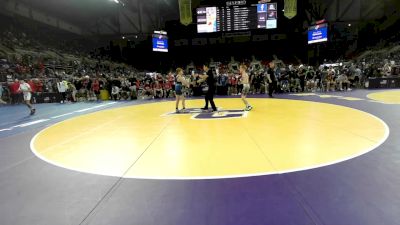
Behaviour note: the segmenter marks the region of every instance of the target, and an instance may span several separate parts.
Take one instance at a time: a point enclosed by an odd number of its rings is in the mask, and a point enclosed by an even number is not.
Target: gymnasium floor
[[[274,99],[258,96],[248,99],[255,109],[245,114],[240,98],[216,98],[219,113],[204,113],[197,109],[203,106],[203,99],[187,100],[187,113],[175,114],[173,101],[99,102],[91,103],[37,105],[37,115],[29,116],[26,106],[0,106],[0,225],[76,225],[80,224],[101,225],[179,225],[183,224],[206,225],[290,225],[391,225],[400,224],[400,121],[400,90],[358,90],[350,92],[291,94],[277,95]]]

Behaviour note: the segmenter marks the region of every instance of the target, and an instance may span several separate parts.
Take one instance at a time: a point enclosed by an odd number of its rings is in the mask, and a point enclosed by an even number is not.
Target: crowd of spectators
[[[19,50],[28,51],[32,54],[41,53],[48,51],[58,55],[66,54],[79,55],[77,56],[85,55],[90,51],[92,46],[90,41],[78,35],[42,24],[20,17],[9,17],[0,15],[0,41],[1,45],[15,52]]]
[[[18,92],[18,79],[26,79],[39,102],[50,102],[54,101],[50,96],[47,100],[39,97],[45,93],[57,93],[57,101],[63,102],[68,101],[74,102],[78,101],[103,100],[124,100],[168,98],[174,98],[175,75],[173,71],[167,74],[139,72],[133,68],[126,66],[119,67],[112,64],[107,67],[97,65],[93,67],[78,63],[70,70],[57,69],[53,70],[39,65],[27,67],[19,64],[12,65],[3,60],[0,72],[3,76],[2,93],[3,100],[13,104],[21,101]],[[399,68],[396,64],[398,59],[392,58],[379,61],[377,57],[370,56],[358,62],[327,63],[318,67],[303,65],[296,66],[279,63],[275,71],[278,87],[277,92],[290,92],[294,93],[307,92],[349,91],[355,88],[362,88],[368,85],[368,77],[390,77],[399,75]],[[216,95],[239,95],[242,88],[239,74],[236,68],[240,63],[227,65],[215,63],[211,68],[215,73]],[[248,62],[250,79],[251,94],[265,94],[268,88],[266,77],[267,65],[261,62]],[[186,70],[186,79],[190,81],[190,87],[185,92],[190,96],[202,96],[202,85],[197,82],[202,71],[192,67]]]

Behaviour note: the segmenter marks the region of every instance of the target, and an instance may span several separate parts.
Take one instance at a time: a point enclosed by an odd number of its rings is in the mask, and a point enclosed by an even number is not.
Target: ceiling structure
[[[30,8],[42,12],[51,16],[79,27],[83,35],[129,35],[150,34],[155,30],[162,29],[166,21],[179,19],[179,7],[178,0],[0,0],[0,1],[11,2],[16,5],[20,4],[24,4]],[[400,1],[396,0],[384,0],[380,1],[368,0],[308,0],[307,9],[310,21],[312,20],[325,18],[330,22],[349,22],[362,21],[379,18],[386,16],[386,21],[380,25],[382,29],[387,28],[400,19]],[[196,7],[207,0],[192,0],[192,7]],[[283,0],[277,0],[283,4]],[[247,2],[254,2],[250,0]]]
[[[83,30],[85,35],[115,35],[138,34],[147,34],[163,27],[165,21],[179,19],[178,0],[6,0],[27,5],[27,6],[45,13],[79,27]]]
[[[309,0],[309,6],[307,10],[311,13],[313,17],[320,17],[317,19],[322,19],[324,18],[331,22],[349,22],[364,21],[376,19],[384,17],[391,20],[393,19],[396,20],[400,18],[400,1],[396,0],[382,0],[378,1],[372,0]]]

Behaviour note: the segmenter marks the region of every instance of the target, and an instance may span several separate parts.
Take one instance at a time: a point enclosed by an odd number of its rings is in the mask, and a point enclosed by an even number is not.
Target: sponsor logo
[[[231,110],[219,110],[218,112],[214,112],[204,111],[200,109],[196,108],[189,108],[184,111],[176,112],[171,112],[163,115],[169,116],[190,115],[192,114],[191,119],[200,120],[204,120],[225,119],[234,119],[243,118],[247,117],[248,112],[247,111],[235,109]]]

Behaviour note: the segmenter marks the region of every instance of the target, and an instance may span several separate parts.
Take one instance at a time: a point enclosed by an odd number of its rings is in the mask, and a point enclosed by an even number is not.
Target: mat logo
[[[184,111],[169,113],[166,115],[192,115],[191,119],[200,120],[205,120],[224,119],[232,119],[243,118],[247,117],[248,112],[241,110],[219,110],[218,112],[214,112],[202,111],[201,109],[191,108],[192,109],[187,109]]]

